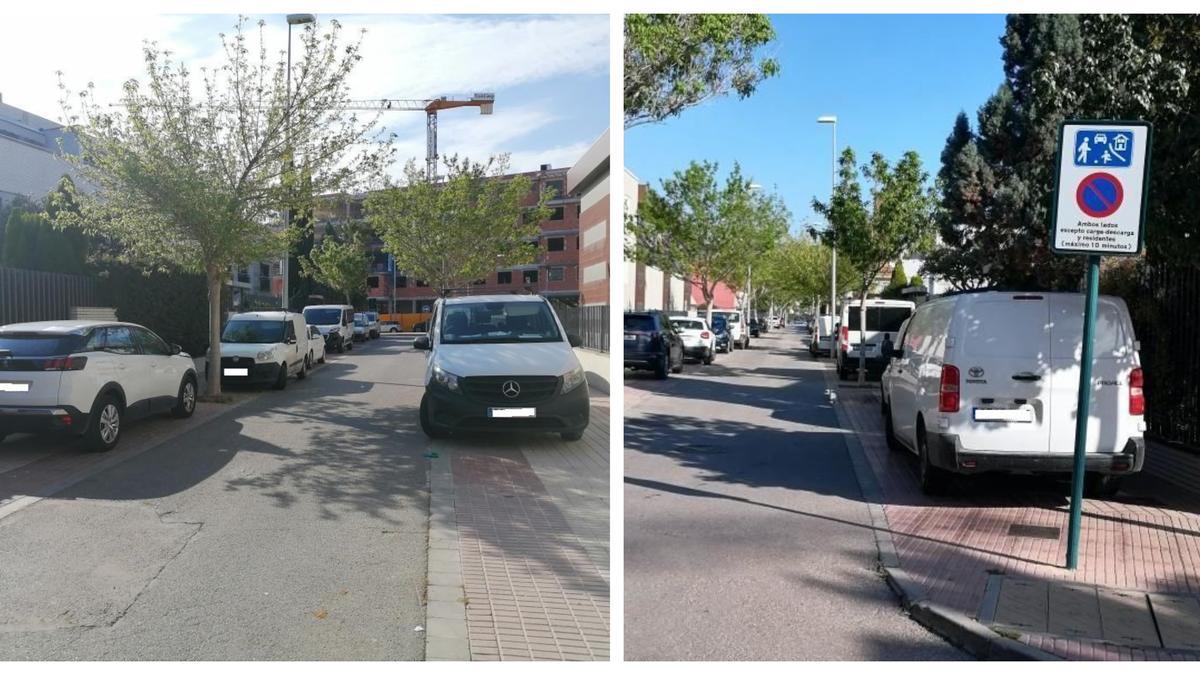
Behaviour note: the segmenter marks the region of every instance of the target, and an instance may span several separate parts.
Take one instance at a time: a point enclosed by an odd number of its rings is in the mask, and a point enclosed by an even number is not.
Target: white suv
[[[103,451],[116,446],[124,421],[167,411],[177,417],[188,417],[195,411],[197,379],[192,358],[175,345],[169,345],[143,326],[119,322],[71,320],[13,324],[0,327],[0,440],[10,433],[54,431],[83,436],[92,449]]]

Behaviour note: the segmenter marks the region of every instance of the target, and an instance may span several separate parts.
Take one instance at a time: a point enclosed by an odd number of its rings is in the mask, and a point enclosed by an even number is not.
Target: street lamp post
[[[287,14],[286,19],[288,26],[288,37],[286,83],[286,103],[288,107],[287,133],[289,145],[288,152],[289,169],[295,164],[290,154],[291,150],[290,143],[290,98],[292,35],[292,26],[313,23],[316,17],[312,14]],[[282,309],[286,312],[289,308],[289,292],[290,250],[286,250],[281,262],[282,284]],[[290,228],[292,220],[292,210],[289,204],[287,209],[286,220],[286,225]]]
[[[837,176],[837,153],[836,132],[837,116],[828,115],[819,117],[816,121],[820,124],[830,124],[832,128],[832,146],[831,201],[831,207],[834,193],[836,192]],[[829,312],[831,316],[836,315],[836,273],[837,265],[836,234],[833,238],[831,265],[831,291]],[[835,356],[836,342],[835,336],[831,336],[830,357]],[[827,225],[832,229],[833,223],[831,219]]]

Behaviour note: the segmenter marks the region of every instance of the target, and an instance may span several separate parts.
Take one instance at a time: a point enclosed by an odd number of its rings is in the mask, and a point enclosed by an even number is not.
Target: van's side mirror
[[[181,346],[177,344],[172,343],[169,347],[170,347],[170,351],[171,355],[180,355],[183,351]]]
[[[568,333],[567,335],[568,341],[571,347],[580,347],[583,345],[583,341],[579,335]]]
[[[413,348],[417,350],[427,350],[431,349],[430,341],[428,336],[423,335],[415,338],[413,344]]]

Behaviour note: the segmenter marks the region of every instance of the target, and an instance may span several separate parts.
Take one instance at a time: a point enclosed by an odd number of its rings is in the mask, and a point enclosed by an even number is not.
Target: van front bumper
[[[74,434],[83,434],[88,426],[89,414],[71,406],[0,406],[0,434],[58,432]]]
[[[583,383],[565,394],[557,394],[534,405],[513,404],[512,407],[533,407],[536,411],[536,417],[516,418],[494,418],[489,416],[489,408],[496,407],[473,399],[461,393],[450,391],[436,384],[427,385],[426,390],[430,420],[435,426],[453,430],[484,431],[504,430],[562,432],[581,431],[588,426],[590,417],[590,404],[587,384]]]
[[[1070,473],[1074,471],[1074,457],[1072,453],[980,452],[963,451],[955,434],[928,434],[927,447],[931,463],[938,467],[965,474],[995,472]],[[1128,439],[1121,453],[1087,453],[1085,460],[1086,471],[1104,474],[1127,474],[1140,472],[1144,464],[1145,443],[1142,437],[1133,437]]]

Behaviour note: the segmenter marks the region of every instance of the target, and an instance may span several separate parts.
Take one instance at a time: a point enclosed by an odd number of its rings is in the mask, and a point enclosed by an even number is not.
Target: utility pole
[[[831,184],[831,202],[836,191],[837,179],[837,147],[836,138],[837,116],[822,116],[816,121],[820,124],[830,124],[832,128],[832,161]],[[837,301],[836,274],[837,264],[836,233],[833,233],[832,238],[833,242],[831,264],[831,290],[829,314],[834,317],[837,313]],[[830,357],[834,357],[836,353],[836,339],[831,339]],[[831,220],[828,225],[832,231],[835,226]]]
[[[315,22],[315,16],[311,14],[290,14],[285,17],[288,25],[288,42],[287,57],[286,86],[288,113],[287,125],[289,173],[294,167],[294,157],[292,157],[290,112],[291,108],[291,92],[290,87],[291,79],[292,25],[309,24]],[[284,255],[281,262],[282,290],[282,308],[285,312],[289,310],[289,279],[291,251],[289,246]],[[292,223],[293,213],[290,205],[286,211],[286,225],[290,230]]]

